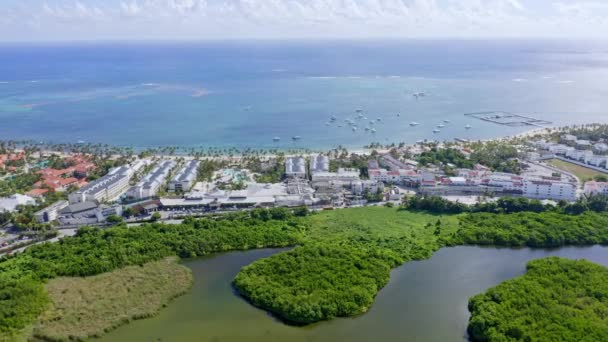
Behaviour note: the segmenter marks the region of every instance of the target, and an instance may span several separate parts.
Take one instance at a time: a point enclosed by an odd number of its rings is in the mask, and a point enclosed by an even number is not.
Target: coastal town
[[[423,142],[412,145],[372,146],[364,151],[352,152],[339,148],[325,153],[277,154],[258,157],[233,156],[205,157],[155,154],[134,156],[114,155],[99,159],[84,152],[39,150],[3,147],[0,156],[2,191],[0,202],[1,225],[0,252],[7,253],[29,244],[74,233],[77,228],[85,225],[105,227],[120,222],[135,224],[152,221],[178,221],[186,217],[259,208],[282,207],[306,207],[312,210],[326,210],[369,205],[398,205],[406,198],[413,196],[439,196],[446,200],[469,205],[493,201],[501,197],[521,197],[546,203],[574,202],[585,197],[608,194],[608,142],[605,138],[586,139],[588,134],[577,135],[556,130],[546,130],[540,133],[523,135],[515,139],[490,142]],[[604,126],[595,126],[595,132]]]

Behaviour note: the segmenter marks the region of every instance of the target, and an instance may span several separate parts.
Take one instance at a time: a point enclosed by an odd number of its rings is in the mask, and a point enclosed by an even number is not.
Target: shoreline
[[[130,151],[134,157],[141,153],[173,148],[177,151],[181,150],[187,153],[155,153],[151,157],[159,157],[165,159],[176,159],[180,158],[189,159],[214,160],[218,159],[239,161],[244,158],[256,156],[262,159],[267,158],[275,158],[282,154],[287,157],[300,156],[309,157],[320,154],[331,152],[341,148],[347,151],[351,154],[362,155],[368,155],[375,151],[388,151],[387,147],[392,145],[399,146],[399,142],[378,143],[380,146],[372,148],[364,146],[355,147],[343,146],[339,146],[326,149],[308,148],[304,147],[291,149],[271,148],[247,148],[243,149],[231,148],[218,148],[210,147],[205,149],[201,148],[199,151],[206,151],[212,155],[208,155],[200,156],[188,153],[195,148],[182,146],[161,146],[142,149],[133,146],[129,147],[108,145],[105,149],[124,149],[123,152]],[[474,142],[479,142],[506,141],[514,139],[530,137],[540,134],[550,134],[566,126],[557,126],[553,127],[532,128],[526,131],[512,135],[508,135],[485,139],[467,139],[469,143]],[[67,156],[80,153],[92,153],[76,150],[80,147],[89,147],[104,146],[104,144],[72,144],[66,143],[64,144],[53,144],[50,146],[67,146],[63,150],[57,149],[47,148],[39,150],[40,153],[47,154],[58,154],[62,156]],[[423,144],[429,144],[436,143],[440,144],[453,143],[457,137],[450,140],[425,140]],[[127,153],[113,153],[108,158],[115,159],[127,156]],[[420,141],[403,145],[403,148],[411,148],[420,145]],[[24,151],[24,147],[17,147],[14,151]],[[73,146],[74,150],[70,151],[68,146]],[[23,141],[17,144],[23,145]],[[249,151],[249,153],[242,153],[245,151]]]

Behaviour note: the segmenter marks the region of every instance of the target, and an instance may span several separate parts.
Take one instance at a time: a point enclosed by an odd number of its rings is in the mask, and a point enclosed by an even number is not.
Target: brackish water
[[[183,263],[194,272],[194,284],[190,293],[175,300],[156,317],[134,322],[104,336],[103,341],[212,341],[216,342],[233,341],[328,341],[442,341],[465,341],[467,323],[469,316],[467,308],[468,298],[504,281],[524,273],[526,261],[549,256],[557,256],[575,259],[585,259],[608,266],[608,248],[599,246],[580,248],[570,247],[553,250],[525,249],[505,249],[470,247],[441,248],[429,260],[410,262],[392,271],[390,283],[378,294],[374,305],[368,313],[354,318],[342,318],[305,327],[292,327],[279,322],[264,311],[254,308],[233,292],[230,283],[241,268],[260,258],[267,257],[280,251],[271,249],[229,253],[200,259],[188,260]]]
[[[136,147],[165,146],[200,147],[303,148],[326,149],[340,145],[357,148],[372,142],[414,142],[420,139],[493,138],[521,132],[529,128],[510,128],[465,117],[463,113],[499,110],[531,115],[562,125],[574,123],[608,122],[608,43],[562,41],[406,40],[402,41],[277,41],[223,42],[0,44],[0,139],[28,139],[57,142],[87,142]],[[368,120],[358,120],[356,133],[342,120],[355,118],[355,109],[361,109]],[[436,135],[432,130],[444,120],[452,121]],[[428,96],[417,99],[411,94],[424,91]],[[333,114],[337,119],[335,123],[325,125]],[[297,135],[303,139],[294,144],[291,138]],[[376,129],[376,134],[364,131],[366,127]],[[420,122],[421,126],[409,127],[412,121]],[[274,136],[282,138],[279,143],[272,142]],[[379,117],[383,121],[369,124]],[[474,128],[465,130],[467,123]]]

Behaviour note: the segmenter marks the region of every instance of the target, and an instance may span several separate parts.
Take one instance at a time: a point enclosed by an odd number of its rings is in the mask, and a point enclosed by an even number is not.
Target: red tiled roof
[[[47,189],[33,189],[24,194],[26,195],[34,197],[39,197],[49,192],[49,190]]]

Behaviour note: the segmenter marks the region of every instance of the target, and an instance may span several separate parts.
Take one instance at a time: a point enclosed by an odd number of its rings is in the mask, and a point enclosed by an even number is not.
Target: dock
[[[488,111],[484,112],[467,113],[463,115],[467,116],[472,117],[480,120],[500,125],[512,127],[518,127],[533,126],[543,128],[552,125],[552,122],[540,119],[525,115],[520,114],[516,114],[504,111]]]

